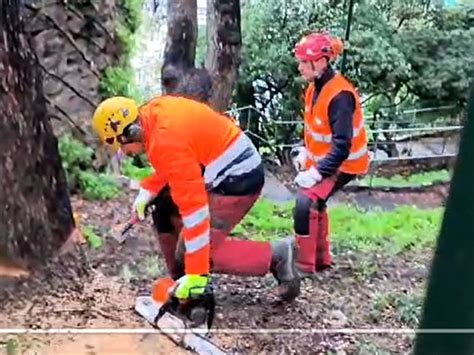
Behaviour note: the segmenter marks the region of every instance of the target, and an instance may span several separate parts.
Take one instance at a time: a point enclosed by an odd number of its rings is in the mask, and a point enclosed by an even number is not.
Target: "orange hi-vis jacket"
[[[338,73],[323,86],[313,106],[314,83],[310,83],[305,93],[304,132],[304,139],[308,157],[306,164],[307,170],[312,166],[317,167],[318,161],[322,160],[331,150],[332,134],[329,119],[329,106],[332,99],[342,91],[350,91],[354,96],[356,103],[356,107],[353,116],[353,136],[349,155],[339,168],[339,171],[350,174],[363,174],[368,171],[369,163],[369,159],[367,145],[367,138],[359,96],[352,84]]]
[[[141,187],[157,195],[165,185],[169,185],[172,198],[178,207],[183,223],[182,237],[185,243],[185,274],[208,274],[210,267],[210,217],[207,192],[218,185],[228,176],[237,176],[255,169],[261,162],[260,156],[251,141],[231,119],[213,110],[205,104],[182,97],[174,96],[161,96],[150,101],[140,108],[140,119],[144,131],[146,152],[155,174],[141,181]]]

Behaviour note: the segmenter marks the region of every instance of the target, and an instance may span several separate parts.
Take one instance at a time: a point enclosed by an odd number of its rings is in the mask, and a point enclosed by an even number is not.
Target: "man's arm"
[[[157,195],[165,186],[167,183],[162,174],[156,172],[151,175],[145,178],[140,181],[140,187],[151,192],[153,195]]]
[[[348,91],[342,91],[332,100],[329,106],[329,121],[332,133],[332,146],[330,151],[325,158],[320,161],[317,166],[317,170],[324,178],[335,174],[340,166],[349,155],[353,136],[353,114],[355,110],[355,99],[352,93]]]
[[[195,156],[188,146],[180,138],[169,136],[162,131],[152,143],[149,156],[150,161],[164,177],[170,187],[171,196],[178,208],[183,220],[183,235],[185,246],[185,274],[203,275],[208,274],[210,269],[210,219],[207,193],[199,164],[193,157]]]

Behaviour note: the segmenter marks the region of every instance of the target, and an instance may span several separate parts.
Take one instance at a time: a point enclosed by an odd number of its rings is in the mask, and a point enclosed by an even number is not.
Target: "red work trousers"
[[[236,196],[220,195],[212,192],[208,193],[211,222],[210,240],[211,250],[211,272],[246,276],[264,276],[269,270],[272,256],[270,243],[264,242],[245,240],[229,237],[229,234],[238,223],[243,219],[260,195],[260,191],[250,195]],[[184,275],[184,248],[179,236],[182,226],[181,218],[169,194],[158,202],[154,214],[154,222],[158,235],[158,241],[168,269],[170,276],[176,279]]]

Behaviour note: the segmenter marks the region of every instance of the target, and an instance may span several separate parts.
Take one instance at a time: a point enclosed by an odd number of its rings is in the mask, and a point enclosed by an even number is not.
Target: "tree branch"
[[[34,6],[29,4],[25,4],[25,7],[38,13],[40,13],[62,34],[63,34],[70,43],[76,50],[80,54],[84,61],[88,64],[91,71],[97,78],[100,78],[100,74],[95,69],[95,65],[77,45],[71,35],[58,24],[52,17],[47,14],[42,12],[41,9],[37,8]]]

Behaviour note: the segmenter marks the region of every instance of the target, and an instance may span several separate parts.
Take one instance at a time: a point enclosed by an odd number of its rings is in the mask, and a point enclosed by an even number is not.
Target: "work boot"
[[[293,301],[300,293],[300,285],[301,281],[295,263],[297,255],[294,238],[291,237],[280,240],[271,242],[272,256],[270,270],[280,285],[280,295],[283,300],[289,302]]]

